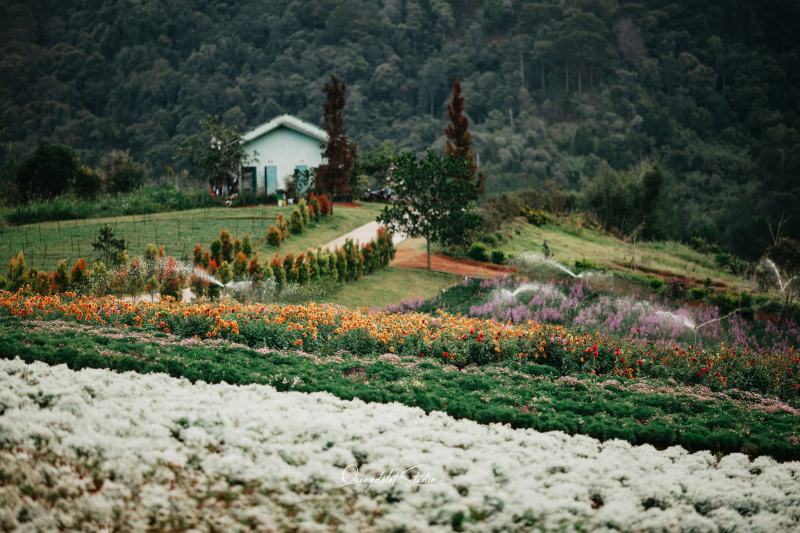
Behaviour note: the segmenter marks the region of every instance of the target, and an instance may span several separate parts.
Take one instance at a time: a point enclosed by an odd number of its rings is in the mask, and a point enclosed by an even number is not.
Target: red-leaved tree
[[[328,143],[324,152],[325,162],[316,170],[315,185],[317,192],[327,195],[334,199],[350,200],[352,193],[350,179],[356,159],[356,147],[348,138],[343,125],[343,110],[346,104],[345,97],[346,85],[332,74],[330,81],[323,88],[326,98],[324,106],[324,127],[328,135]]]
[[[448,107],[448,114],[450,121],[445,130],[446,139],[445,154],[466,159],[469,168],[468,179],[473,182],[479,194],[483,192],[485,180],[483,174],[478,174],[472,146],[472,136],[468,129],[469,121],[464,112],[464,98],[461,92],[461,82],[457,80],[453,83],[451,101]]]

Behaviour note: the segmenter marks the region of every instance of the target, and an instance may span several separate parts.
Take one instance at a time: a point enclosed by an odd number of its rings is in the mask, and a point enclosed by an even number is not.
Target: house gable
[[[297,169],[303,170],[319,166],[322,162],[322,152],[327,141],[326,131],[288,115],[282,115],[251,131],[243,136],[243,148],[251,162],[242,174],[239,191],[260,194],[272,194],[279,190],[285,190],[288,181]]]

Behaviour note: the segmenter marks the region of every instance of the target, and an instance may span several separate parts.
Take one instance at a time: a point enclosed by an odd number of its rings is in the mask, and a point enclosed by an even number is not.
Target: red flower
[[[638,359],[637,362],[637,363],[640,367],[643,363],[643,360],[642,359]]]

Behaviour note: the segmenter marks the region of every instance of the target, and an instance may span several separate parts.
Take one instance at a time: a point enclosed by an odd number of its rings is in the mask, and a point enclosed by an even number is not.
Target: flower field
[[[404,529],[408,531],[582,529],[733,531],[790,531],[800,525],[800,462],[778,463],[764,456],[751,461],[739,453],[716,459],[708,452],[690,454],[677,446],[662,451],[615,440],[602,442],[586,437],[477,424],[394,404],[387,405],[341,400],[327,394],[277,393],[272,387],[195,384],[158,374],[120,374],[102,370],[71,371],[65,367],[4,360],[0,362],[0,476],[0,527],[5,530],[17,527],[42,530],[65,529],[298,529],[303,531]]]
[[[49,296],[0,292],[0,313],[19,318],[62,319],[93,324],[105,324],[137,330],[170,333],[183,337],[224,338],[256,347],[301,350],[326,356],[341,351],[363,355],[389,353],[441,359],[460,367],[509,359],[530,360],[553,367],[563,374],[581,373],[618,376],[631,379],[641,376],[671,378],[687,383],[701,383],[715,389],[735,388],[772,394],[786,399],[800,396],[800,355],[793,346],[782,352],[758,353],[722,344],[714,348],[647,342],[588,332],[578,333],[562,326],[526,321],[520,324],[440,313],[434,315],[417,313],[371,313],[365,310],[350,310],[331,305],[310,304],[299,306],[251,305],[224,303],[190,305],[167,301],[156,303],[129,303],[110,297],[79,296],[72,294]]]
[[[549,282],[526,282],[507,275],[478,282],[475,298],[479,302],[469,306],[468,315],[518,323],[530,320],[547,323],[561,324],[580,331],[601,330],[609,334],[650,341],[659,341],[663,344],[676,343],[683,345],[697,344],[712,346],[724,343],[735,345],[740,349],[758,353],[786,352],[800,345],[800,327],[792,320],[747,320],[738,312],[723,313],[714,305],[689,305],[680,299],[673,301],[667,298],[646,297],[635,294],[616,294],[603,288],[604,283],[592,283],[591,278],[564,283]],[[422,306],[422,302],[408,302],[407,307]]]

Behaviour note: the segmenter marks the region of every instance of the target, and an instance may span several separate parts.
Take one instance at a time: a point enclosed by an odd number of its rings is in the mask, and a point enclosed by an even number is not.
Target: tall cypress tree
[[[327,194],[332,198],[342,198],[349,199],[351,195],[350,177],[355,163],[356,153],[356,146],[350,142],[344,129],[343,120],[343,110],[346,104],[345,97],[346,85],[333,75],[330,80],[323,88],[326,98],[324,106],[324,127],[328,135],[328,143],[324,152],[326,162],[319,167],[316,174],[315,187],[319,193]]]
[[[448,114],[450,122],[445,129],[445,134],[447,138],[445,149],[446,155],[461,157],[467,161],[469,168],[468,179],[475,184],[478,193],[482,193],[484,188],[484,175],[477,173],[477,167],[472,147],[472,137],[468,128],[469,122],[464,112],[464,97],[462,96],[460,79],[453,83],[451,101],[448,107]]]

